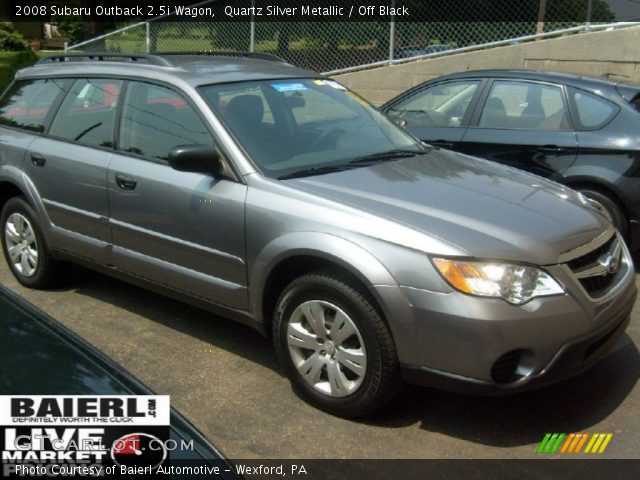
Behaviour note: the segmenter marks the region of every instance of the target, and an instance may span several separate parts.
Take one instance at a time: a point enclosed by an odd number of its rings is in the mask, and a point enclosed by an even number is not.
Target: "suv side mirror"
[[[216,174],[221,170],[221,165],[219,153],[214,148],[204,145],[186,145],[174,147],[169,154],[168,159],[169,165],[175,170],[185,172]]]

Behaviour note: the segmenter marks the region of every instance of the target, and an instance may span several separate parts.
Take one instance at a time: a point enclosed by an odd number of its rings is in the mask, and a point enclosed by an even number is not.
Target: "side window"
[[[208,145],[214,147],[213,138],[196,112],[181,95],[165,87],[139,82],[131,82],[128,86],[124,101],[120,132],[119,148],[127,152],[143,155],[147,157],[166,161],[170,152],[173,148],[183,145]]]
[[[40,132],[44,131],[44,121],[51,107],[68,86],[69,81],[62,79],[46,79],[48,80],[18,81],[8,90],[0,101],[0,124]]]
[[[80,79],[75,81],[64,100],[51,125],[49,135],[73,141],[92,146],[113,147],[114,128],[116,117],[116,107],[123,82],[119,80],[109,79]]]
[[[592,94],[572,88],[571,93],[574,104],[576,115],[576,129],[592,130],[600,128],[609,122],[618,111],[618,107],[614,104],[602,98]]]
[[[469,107],[475,93],[480,83],[477,79],[470,81],[450,82],[433,86],[417,92],[409,98],[394,106],[388,113],[391,118],[404,120],[408,126],[437,127],[459,127]]]
[[[479,123],[479,127],[508,129],[547,130],[560,130],[569,128],[568,116],[560,87],[546,85],[534,83],[513,81],[495,81],[485,104]]]

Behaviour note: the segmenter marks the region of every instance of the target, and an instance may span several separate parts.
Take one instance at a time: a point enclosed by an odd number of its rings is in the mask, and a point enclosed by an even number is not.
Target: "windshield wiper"
[[[342,171],[347,170],[353,169],[354,166],[347,164],[340,164],[338,165],[329,165],[306,168],[301,170],[296,171],[277,177],[278,180],[282,180],[296,178],[304,177]]]
[[[425,153],[425,151],[407,150],[397,149],[372,154],[357,158],[349,162],[352,165],[367,163],[373,163],[396,159],[412,157],[417,155],[421,155]]]
[[[351,160],[348,164],[328,165],[308,168],[293,172],[277,177],[280,180],[303,177],[348,170],[371,163],[375,163],[388,160],[410,157],[426,153],[426,151],[407,150],[397,149],[368,155]]]

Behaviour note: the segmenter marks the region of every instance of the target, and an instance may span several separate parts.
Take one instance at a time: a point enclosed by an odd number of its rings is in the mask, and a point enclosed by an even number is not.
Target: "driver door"
[[[421,89],[402,98],[396,103],[387,108],[385,113],[393,120],[402,125],[411,133],[426,143],[448,149],[456,150],[463,137],[470,119],[470,115],[482,89],[483,79],[465,79],[440,83]]]
[[[164,86],[130,80],[126,89],[121,121],[118,150],[113,156],[108,169],[108,195],[110,210],[113,247],[112,259],[115,267],[132,275],[201,298],[238,309],[248,308],[245,256],[245,208],[246,184],[216,175],[175,171],[168,163],[169,152],[178,145],[205,145],[217,148],[214,140],[205,123],[193,105],[181,94]]]

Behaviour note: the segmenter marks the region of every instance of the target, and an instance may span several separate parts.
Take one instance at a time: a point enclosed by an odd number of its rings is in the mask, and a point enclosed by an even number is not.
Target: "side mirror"
[[[175,170],[185,172],[216,174],[221,170],[221,165],[219,153],[214,148],[204,145],[186,145],[175,147],[169,154],[168,161],[170,166]]]

